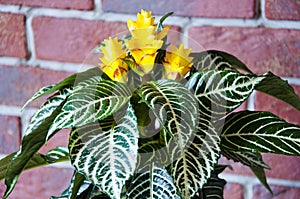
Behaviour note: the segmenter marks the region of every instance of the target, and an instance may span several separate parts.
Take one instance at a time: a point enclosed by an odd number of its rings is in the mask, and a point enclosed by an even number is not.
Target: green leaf
[[[291,155],[300,155],[300,126],[288,123],[269,112],[246,111],[242,111],[229,115],[226,119],[222,130],[221,141],[222,147],[232,151],[245,151],[259,153],[263,152],[280,154]]]
[[[80,126],[103,119],[109,116],[117,111],[125,104],[129,101],[131,95],[131,91],[126,85],[113,81],[108,80],[104,80],[100,77],[97,77],[99,81],[93,81],[89,83],[84,86],[78,85],[79,88],[74,88],[74,92],[70,94],[59,115],[55,119],[48,133],[48,138],[54,132],[59,129],[76,127]]]
[[[239,106],[248,98],[253,91],[255,86],[266,77],[262,76],[250,75],[244,75],[240,73],[229,71],[221,71],[211,70],[209,71],[195,72],[186,84],[186,87],[192,91],[198,100],[200,109],[200,114],[208,118],[220,119]]]
[[[50,197],[50,199],[73,199],[71,198],[78,199],[110,199],[110,197],[100,192],[98,188],[90,182],[86,180],[84,176],[80,174],[75,171],[75,173],[72,178],[70,187],[63,192],[59,197]]]
[[[69,161],[68,151],[63,149],[60,147],[49,151],[46,155],[44,155],[37,153],[32,156],[24,168],[23,171],[26,170],[41,166],[47,165],[59,162]],[[4,179],[8,167],[16,154],[17,153],[13,153],[9,155],[0,160],[0,180]]]
[[[138,160],[137,168],[141,168],[145,166],[154,162],[156,162],[164,166],[168,166],[171,162],[170,152],[167,146],[166,145],[161,143],[159,139],[155,140],[149,139],[140,139],[139,141]]]
[[[275,75],[270,72],[268,72],[265,76],[267,77],[257,85],[256,85],[255,89],[261,92],[265,93],[281,100],[289,104],[294,107],[298,110],[300,111],[300,100],[298,95],[294,92],[293,88],[289,85],[287,81],[283,80],[279,77]]]
[[[50,94],[56,91],[71,87],[77,84],[76,83],[76,82],[80,82],[89,78],[93,76],[100,75],[102,74],[101,70],[97,67],[86,70],[86,71],[83,72],[74,74],[66,78],[57,84],[46,86],[42,88],[38,91],[23,105],[22,109],[23,109],[31,102],[47,94]]]
[[[202,69],[209,70],[231,70],[236,71],[234,70],[238,69],[242,70],[251,74],[253,74],[253,73],[244,63],[234,56],[225,52],[221,51],[213,50],[207,50],[209,51],[205,51],[198,53],[191,53],[190,57],[191,56],[194,57],[193,61],[194,67],[198,70],[204,70]]]
[[[13,189],[17,181],[18,177],[28,162],[35,153],[45,144],[46,140],[47,132],[55,118],[60,111],[64,103],[64,101],[68,93],[65,89],[64,91],[50,98],[44,103],[33,117],[28,128],[32,129],[31,132],[27,131],[27,134],[23,137],[21,145],[19,150],[15,156],[14,156],[12,161],[7,170],[5,177],[5,183],[7,188],[3,199],[7,198]],[[38,113],[41,116],[37,117]],[[39,122],[35,121],[39,119]]]
[[[172,178],[164,167],[157,165],[153,163],[136,172],[136,173],[129,186],[127,193],[127,199],[138,198],[147,198],[164,199],[168,198],[169,199],[181,199],[176,193],[176,188],[173,182]]]
[[[267,182],[266,176],[263,168],[259,167],[250,167],[250,168],[252,171],[263,185],[268,189],[271,194],[273,194],[273,193],[268,183]]]
[[[155,115],[164,131],[171,137],[173,138],[172,140],[176,142],[180,147],[183,150],[190,138],[192,137],[198,123],[198,105],[197,101],[191,92],[181,84],[175,81],[167,80],[161,80],[154,82],[148,82],[141,86],[138,91],[140,96],[144,102],[148,105]],[[154,132],[158,129],[153,129]]]
[[[184,150],[174,162],[170,166],[173,178],[177,187],[181,193],[182,198],[191,198],[207,181],[211,175],[215,165],[218,160],[220,152],[219,142],[219,136],[214,128],[213,124],[209,121],[201,120],[199,126],[195,135],[187,149]],[[172,153],[176,152],[176,150],[172,149]],[[176,149],[176,146],[172,147]]]
[[[72,179],[71,184],[69,191],[69,199],[77,199],[77,195],[80,188],[84,183],[85,182],[85,178],[84,175],[81,174],[75,171],[75,172]]]
[[[250,152],[230,151],[226,149],[222,149],[221,152],[226,158],[231,159],[235,162],[239,162],[247,166],[252,167],[260,167],[268,169],[270,169],[268,165],[264,162],[260,154],[251,152]]]
[[[53,149],[48,151],[45,155],[45,156],[49,162],[54,161],[56,161],[67,158],[68,161],[69,153],[69,152],[67,148],[63,146],[59,146]]]
[[[202,189],[200,189],[194,197],[191,198],[193,199],[223,199],[223,194],[226,181],[220,178],[219,178],[217,174],[213,173],[211,178],[209,178],[207,182]]]
[[[133,173],[136,167],[138,143],[138,131],[137,120],[132,107],[130,104],[124,114],[119,111],[116,115],[107,118],[103,120],[73,129],[70,136],[69,145],[71,161],[77,171],[85,175],[88,180],[98,187],[112,198],[120,198],[122,188],[125,183]]]
[[[158,24],[157,25],[157,30],[155,31],[159,32],[163,30],[163,23],[167,17],[171,16],[173,13],[174,12],[170,12],[166,14],[160,19]]]
[[[232,170],[232,167],[229,165],[221,165],[217,164],[219,165],[215,165],[214,172],[215,174],[219,174],[223,172],[226,168],[228,168]]]
[[[59,197],[53,197],[52,195],[51,199],[86,199],[91,193],[93,189],[94,185],[91,185],[91,183],[86,181],[84,176],[81,174],[75,171],[72,178],[69,188],[64,191]]]

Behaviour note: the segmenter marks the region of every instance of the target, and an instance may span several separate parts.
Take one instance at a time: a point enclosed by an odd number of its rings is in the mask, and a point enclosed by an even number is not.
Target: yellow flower
[[[138,74],[142,76],[151,72],[153,68],[155,59],[156,58],[157,50],[162,47],[164,41],[160,40],[156,40],[154,35],[148,35],[144,37],[134,37],[129,40],[125,41],[125,44],[128,49],[133,57],[137,65],[135,65],[132,69]]]
[[[126,57],[126,49],[123,49],[122,44],[122,42],[119,42],[117,37],[113,38],[109,37],[109,39],[105,39],[104,42],[105,45],[100,47],[101,50],[103,54],[103,57],[99,58],[100,59],[102,63],[100,65],[101,70],[106,74],[113,80],[124,83],[126,82],[127,77],[128,65],[121,59]]]
[[[141,12],[137,14],[137,21],[128,20],[127,22],[128,28],[131,33],[132,37],[130,40],[125,41],[126,46],[135,60],[137,64],[131,66],[134,71],[141,76],[149,73],[152,71],[157,52],[157,50],[161,48],[163,44],[163,38],[168,34],[169,27],[165,27],[159,32],[157,32],[157,26],[158,25],[154,24],[155,18],[151,16],[152,12],[150,11],[141,10]]]
[[[155,17],[151,17],[152,12],[150,11],[148,12],[142,9],[140,13],[137,14],[137,21],[127,20],[128,28],[131,32],[131,30],[140,29],[148,28],[149,27],[154,26]]]
[[[176,80],[180,79],[186,75],[190,70],[192,65],[192,57],[189,57],[191,50],[190,48],[184,50],[184,46],[185,45],[181,44],[178,49],[176,46],[172,45],[170,47],[170,52],[167,52],[165,58],[163,62],[163,64],[165,68],[165,74],[166,78]]]
[[[129,20],[128,19],[127,24],[128,28],[132,35],[132,37],[139,38],[140,35],[146,36],[153,35],[155,36],[155,39],[159,40],[164,38],[167,34],[170,27],[168,26],[165,27],[159,32],[156,31],[158,25],[154,24],[155,19],[156,18],[151,16],[152,12],[150,11],[148,11],[148,12],[142,9],[140,13],[137,14],[137,21]]]

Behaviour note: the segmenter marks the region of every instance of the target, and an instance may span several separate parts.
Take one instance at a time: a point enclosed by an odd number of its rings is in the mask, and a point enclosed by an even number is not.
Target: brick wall
[[[179,39],[187,45],[207,49],[216,49],[226,51],[235,55],[245,62],[254,72],[261,73],[271,70],[276,74],[282,76],[292,84],[298,94],[300,93],[300,4],[298,0],[191,0],[154,0],[150,1],[130,0],[125,2],[120,0],[0,0],[0,129],[0,154],[4,155],[17,150],[22,135],[30,117],[41,101],[34,103],[22,113],[20,109],[27,99],[40,87],[57,82],[71,73],[81,69],[81,62],[94,64],[98,60],[93,57],[89,57],[91,50],[97,43],[110,35],[115,35],[126,30],[126,21],[130,18],[135,19],[135,14],[142,8],[153,11],[155,15],[160,15],[174,10],[174,15],[166,20],[166,24],[172,25],[172,29],[184,33],[173,37]],[[278,199],[297,198],[300,194],[300,158],[277,155],[264,154],[264,159],[273,170],[266,172],[275,196],[270,195],[260,184],[247,168],[238,164],[233,164],[234,171],[227,170],[222,176],[228,180],[225,192],[225,199],[263,199],[274,198]],[[72,171],[68,165],[57,165],[53,167],[47,167],[26,172],[21,177],[19,182],[10,198],[15,199],[49,198],[49,196],[59,194],[68,184]],[[300,113],[293,108],[277,100],[272,99],[262,93],[254,93],[245,105],[247,109],[271,111],[296,124],[300,124]],[[54,138],[41,152],[46,151],[57,144],[66,146],[68,131],[63,131]],[[4,191],[3,180],[0,184],[0,196]],[[222,158],[221,163],[233,163]]]

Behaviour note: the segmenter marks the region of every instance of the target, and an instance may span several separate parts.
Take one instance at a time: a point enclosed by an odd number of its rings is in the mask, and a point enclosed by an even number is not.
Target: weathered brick
[[[265,11],[266,16],[268,19],[277,20],[300,20],[300,1],[298,0],[275,0],[277,1],[271,0],[266,0],[265,5]]]
[[[219,160],[218,163],[224,165],[230,165],[231,167],[232,168],[227,167],[224,171],[224,173],[233,174],[235,174],[243,176],[253,176],[253,174],[251,170],[250,170],[248,166],[245,166],[240,163],[235,162],[226,158],[222,156]]]
[[[300,169],[298,165],[299,165],[300,161],[300,157],[294,156],[289,156],[274,154],[262,154],[264,162],[272,169],[269,170],[265,169],[265,171],[267,178],[274,178],[299,181],[300,179]],[[227,165],[231,165],[231,166],[233,170],[228,169],[230,168],[225,169],[225,173],[231,174],[235,174],[243,176],[255,176],[248,166],[245,166],[240,163],[235,163],[231,160],[227,160],[227,159],[223,157],[219,159],[219,164]]]
[[[281,76],[292,77],[300,77],[300,62],[299,58],[300,50],[300,30],[278,29],[264,28],[224,27],[191,27],[189,31],[189,36],[199,43],[191,46],[193,50],[212,49],[225,51],[234,55],[244,62],[256,73],[263,73],[270,70],[276,74]]]
[[[243,199],[243,186],[240,184],[232,183],[228,183],[225,185],[224,192],[224,196],[223,194],[224,199]]]
[[[241,104],[238,108],[237,108],[232,112],[237,112],[246,110],[247,108],[247,101],[245,101],[245,102]]]
[[[26,45],[25,26],[25,16],[20,14],[2,13],[0,13],[0,56],[9,56],[14,57],[25,58],[27,55]]]
[[[254,187],[253,194],[253,199],[295,199],[299,198],[300,194],[300,188],[293,187],[277,186],[271,186],[272,192],[273,190],[273,195],[264,187],[260,185],[258,185]]]
[[[0,85],[2,85],[0,88],[0,105],[8,105],[21,106],[37,91],[42,87],[48,85],[56,83],[62,80],[72,73],[67,72],[55,71],[35,67],[21,66],[14,67],[10,66],[0,66]],[[41,100],[37,100],[28,106],[38,107],[45,98],[41,98]]]
[[[20,124],[20,118],[15,116],[6,116],[0,115],[0,125],[1,123],[0,130],[0,154],[9,154],[14,152],[18,150],[19,148],[21,135]]]
[[[64,129],[57,132],[42,148],[38,151],[43,154],[44,154],[48,152],[50,150],[55,148],[59,146],[66,146],[68,145],[68,141],[69,137],[70,129]]]
[[[227,18],[253,18],[255,15],[255,0],[224,0],[221,2],[217,0],[186,1],[182,0],[168,0],[162,1],[158,0],[146,1],[132,0],[125,3],[121,0],[102,0],[103,6],[104,11],[109,12],[118,12],[129,13],[134,14],[140,11],[141,9],[152,10],[154,14],[163,15],[169,12],[174,12],[174,15],[184,16],[199,17]]]
[[[266,163],[271,167],[271,170],[265,170],[266,172],[266,176],[270,178],[275,178],[282,179],[299,181],[300,179],[300,167],[299,169],[300,161],[300,157],[298,156],[289,156],[274,154],[263,154],[263,158]]]
[[[179,46],[181,42],[181,36],[183,36],[183,33],[181,32],[181,28],[177,26],[171,26],[169,31],[167,35],[167,42],[174,45]]]
[[[116,35],[128,29],[125,23],[112,22],[96,21],[90,21],[78,19],[63,19],[48,17],[38,17],[33,19],[33,27],[35,40],[36,50],[36,54],[38,59],[54,60],[58,61],[75,62],[79,63],[83,62],[86,57],[90,54],[93,48],[97,47],[97,44],[110,36]]]
[[[15,188],[9,197],[9,199],[34,199],[32,198],[41,199],[46,199],[51,197],[49,196],[58,196],[69,186],[71,178],[73,171],[72,169],[66,169],[50,167],[41,167],[37,168],[23,172],[20,177],[18,182]],[[3,181],[0,181],[0,195],[2,196],[5,190],[5,187]]]
[[[36,0],[0,0],[0,4],[4,4],[17,5],[23,6],[42,7],[56,8],[67,9],[88,10],[94,9],[93,8],[93,0],[42,0],[44,1]]]
[[[300,125],[300,111],[293,107],[280,100],[274,98],[268,95],[258,92],[257,93],[255,99],[255,109],[257,110],[264,111],[268,111],[282,118],[291,123],[294,123]],[[297,95],[300,96],[300,86],[298,86],[292,85]]]

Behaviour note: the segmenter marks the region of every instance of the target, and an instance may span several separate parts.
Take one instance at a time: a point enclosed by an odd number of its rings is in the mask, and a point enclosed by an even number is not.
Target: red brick
[[[264,187],[260,185],[256,186],[255,185],[253,192],[253,199],[295,199],[299,198],[300,194],[300,188],[291,187],[277,186],[271,186],[272,192],[273,190],[273,195]]]
[[[279,29],[263,28],[223,27],[192,27],[189,31],[190,38],[195,40],[198,44],[191,45],[194,51],[206,49],[213,49],[225,51],[234,55],[244,62],[256,73],[263,73],[271,70],[271,71],[280,76],[293,77],[300,77],[300,62],[299,58],[300,50],[300,30]]]
[[[177,26],[171,26],[167,36],[167,42],[174,45],[179,46],[181,42],[181,36],[183,36],[183,33],[181,32],[181,28]]]
[[[36,49],[36,54],[38,59],[51,60],[81,63],[97,45],[97,44],[110,36],[113,36],[127,30],[127,27],[125,23],[112,22],[96,21],[90,21],[78,19],[63,19],[48,17],[38,17],[33,19],[33,26]]]
[[[262,153],[264,162],[272,169],[269,170],[265,169],[266,177],[269,178],[274,178],[299,181],[300,179],[300,170],[299,166],[300,162],[300,157],[294,156],[289,156],[274,154],[263,154]],[[235,163],[231,160],[227,160],[227,159],[223,157],[219,160],[219,164],[230,165],[232,166],[233,170],[228,169],[230,168],[225,169],[225,173],[241,175],[242,176],[255,176],[248,166],[245,166],[240,163]]]
[[[25,58],[27,55],[26,45],[25,26],[25,16],[20,14],[2,13],[0,13],[0,46],[0,56],[9,56],[14,57]]]
[[[278,100],[265,94],[258,92],[257,91],[255,102],[255,108],[256,110],[265,111],[269,111],[291,123],[294,123],[300,125],[300,111],[280,100]],[[294,84],[294,89],[297,95],[300,96],[300,86],[295,86]]]
[[[237,112],[247,110],[247,101],[243,103],[232,112]]]
[[[42,7],[56,8],[67,9],[72,9],[85,10],[89,10],[93,9],[93,0],[42,0],[44,1],[36,0],[0,0],[0,4],[4,4],[17,5],[23,6]]]
[[[9,199],[47,199],[51,196],[58,196],[69,186],[73,172],[73,169],[66,169],[50,167],[41,167],[37,168],[23,172],[20,177],[18,182],[15,188],[9,197]],[[0,181],[0,195],[3,195],[5,188],[3,181]]]
[[[266,170],[266,176],[269,178],[275,178],[289,180],[299,181],[300,179],[300,167],[299,169],[300,161],[300,157],[298,156],[289,156],[274,154],[263,154],[263,158],[266,163],[271,167],[271,170]]]
[[[300,20],[300,1],[298,0],[275,0],[277,1],[271,0],[266,0],[265,7],[266,16],[268,19],[277,20]]]
[[[62,80],[72,73],[67,72],[55,71],[35,67],[21,66],[16,67],[8,66],[0,66],[0,85],[2,85],[0,88],[0,105],[8,105],[21,106],[37,91],[42,87],[48,85],[56,83],[61,80]],[[29,106],[39,107],[40,104],[46,98],[42,98],[42,100],[37,100],[38,103],[33,103]]]
[[[63,129],[55,134],[39,151],[39,152],[43,154],[47,153],[50,150],[55,148],[59,146],[66,146],[68,145],[68,141],[69,137],[70,129]]]
[[[9,154],[14,152],[18,150],[19,148],[21,135],[20,122],[20,118],[15,116],[6,116],[0,115],[0,124],[2,124],[0,127],[0,154]]]
[[[228,183],[227,181],[227,185],[226,183],[224,190],[224,196],[223,194],[224,199],[243,199],[243,186],[240,184],[232,183]]]
[[[129,13],[134,14],[140,11],[141,9],[152,10],[154,14],[163,15],[169,12],[174,12],[174,15],[196,17],[201,17],[224,18],[253,18],[255,15],[255,0],[223,0],[221,4],[219,0],[201,0],[196,1],[174,0],[168,0],[162,1],[158,0],[148,1],[144,1],[134,0],[125,2],[121,0],[102,0],[103,4],[103,10],[107,12],[118,12]]]
[[[219,164],[225,165],[229,165],[233,168],[232,169],[227,167],[224,171],[224,173],[233,174],[235,174],[243,176],[253,176],[253,174],[251,170],[250,170],[248,166],[245,166],[240,163],[233,162],[232,160],[229,160],[224,157],[221,157],[219,160]]]

